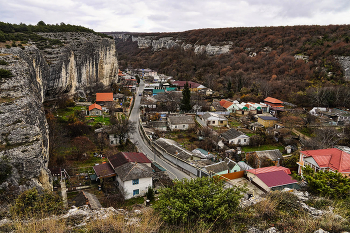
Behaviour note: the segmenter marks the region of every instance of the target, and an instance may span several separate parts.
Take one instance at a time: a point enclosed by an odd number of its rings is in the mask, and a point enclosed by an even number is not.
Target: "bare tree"
[[[135,131],[136,127],[135,124],[128,119],[124,116],[119,116],[121,117],[111,117],[111,122],[112,124],[110,133],[116,134],[117,135],[119,140],[119,144],[124,144],[126,140],[129,136],[131,134]]]
[[[331,148],[338,143],[341,139],[338,135],[338,131],[335,128],[331,127],[325,127],[323,128],[319,128],[315,130],[315,135],[317,135],[313,138],[308,139],[310,140],[305,139],[302,141],[305,147],[309,148],[310,149],[320,149]]]

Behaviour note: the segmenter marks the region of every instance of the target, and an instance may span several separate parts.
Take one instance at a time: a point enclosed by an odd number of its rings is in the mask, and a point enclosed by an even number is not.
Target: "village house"
[[[193,116],[187,115],[170,115],[172,116],[168,116],[167,120],[168,124],[168,128],[169,127],[171,131],[176,130],[187,130],[195,127],[195,123],[196,124]]]
[[[152,187],[152,181],[153,171],[151,166],[151,162],[143,153],[131,152],[120,152],[109,157],[108,158],[109,163],[104,163],[93,167],[97,177],[100,179],[111,177],[115,177],[116,184],[123,193],[124,191],[125,198],[128,199],[135,196],[143,195],[148,191],[148,187]]]
[[[92,116],[98,116],[102,115],[102,107],[100,105],[96,104],[93,104],[89,106],[89,115]]]
[[[270,107],[274,109],[284,109],[283,102],[283,101],[270,97],[268,97],[264,99],[264,103]]]
[[[113,103],[113,93],[96,93],[96,103],[102,106],[106,105],[108,103]]]
[[[256,116],[258,117],[258,123],[259,123],[265,127],[266,128],[270,127],[274,127],[277,122],[278,122],[278,118],[271,116],[260,115]]]
[[[147,126],[154,129],[154,130],[163,131],[161,132],[167,131],[167,122],[165,121],[149,121],[148,123],[147,121]]]
[[[233,102],[223,99],[220,101],[220,105],[226,110],[224,111],[233,112],[234,104]]]
[[[203,125],[219,127],[227,126],[228,122],[228,119],[225,117],[221,115],[215,113],[209,112],[207,112],[200,116],[201,121],[205,124]]]
[[[288,175],[291,174],[289,169],[279,166],[274,166],[272,167],[259,168],[255,169],[247,170],[246,177],[247,175],[248,180],[262,189],[266,192],[277,190],[282,190],[285,188],[298,189],[299,187],[297,183],[299,181],[292,179],[292,177]]]
[[[183,89],[187,82],[189,88],[191,92],[196,92],[202,89],[207,88],[201,84],[190,81],[174,81],[173,80],[172,85],[176,86],[181,90]]]
[[[242,132],[239,131],[235,129],[231,128],[220,135],[223,140],[223,142],[225,142],[229,144],[242,145],[249,145],[250,140],[249,136],[248,136]]]
[[[258,168],[263,167],[270,166],[270,162],[274,164],[275,165],[280,165],[281,162],[283,158],[283,156],[279,149],[274,149],[276,150],[269,150],[257,151],[247,152],[246,155],[246,160],[249,161],[247,160],[255,161],[255,164],[250,164]]]
[[[309,166],[316,171],[333,171],[333,172],[337,171],[341,173],[345,176],[350,177],[350,154],[340,149],[336,148],[327,148],[329,149],[310,150],[300,151],[300,156],[298,164],[299,165],[298,169],[298,173],[302,175],[302,167]]]
[[[226,109],[222,107],[219,100],[217,99],[213,99],[213,101],[210,107],[210,111],[214,111],[212,112],[219,111],[226,111]]]
[[[116,183],[120,190],[124,192],[125,199],[129,199],[136,196],[141,196],[145,195],[149,187],[152,187],[153,183],[152,184],[153,169],[145,164],[143,163],[129,162],[115,168],[115,173],[117,174],[116,179]]]

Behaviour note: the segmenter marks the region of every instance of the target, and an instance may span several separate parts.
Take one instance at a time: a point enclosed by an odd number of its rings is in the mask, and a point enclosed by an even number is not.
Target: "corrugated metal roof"
[[[350,154],[336,148],[329,148],[327,149],[300,151],[305,157],[309,157],[311,156],[321,168],[328,168],[328,167],[334,170],[338,170],[340,172],[350,172]]]
[[[112,167],[109,163],[105,163],[103,164],[97,165],[93,167],[94,170],[96,174],[99,178],[103,178],[115,176],[115,173]]]
[[[287,168],[280,166],[269,166],[271,167],[266,167],[254,169],[246,170],[249,172],[250,172],[254,174],[258,174],[271,172],[278,171],[283,171],[287,174],[291,174],[291,172],[289,168]]]
[[[283,101],[270,97],[267,97],[267,98],[263,100],[266,102],[277,104],[283,104]]]
[[[262,181],[269,187],[275,187],[290,184],[296,183],[299,182],[293,179],[288,174],[281,170],[282,171],[276,171],[265,173],[256,174],[257,177]]]
[[[151,162],[143,153],[131,152],[120,152],[118,153],[113,155],[109,157],[108,158],[109,161],[114,170],[115,169],[120,166],[124,164],[129,162],[146,163],[151,163]]]

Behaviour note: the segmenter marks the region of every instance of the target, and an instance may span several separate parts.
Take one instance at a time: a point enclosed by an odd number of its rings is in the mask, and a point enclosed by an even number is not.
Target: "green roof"
[[[168,87],[167,86],[166,91],[175,91],[176,89],[176,87]]]
[[[166,91],[163,89],[153,89],[153,94],[163,93]]]

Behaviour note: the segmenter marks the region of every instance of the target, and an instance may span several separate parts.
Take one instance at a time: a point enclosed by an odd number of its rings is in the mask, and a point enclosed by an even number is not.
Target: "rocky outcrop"
[[[12,168],[11,173],[5,182],[0,184],[0,190],[6,190],[11,189],[16,193],[29,187],[39,187],[51,189],[51,182],[50,173],[47,168],[49,159],[48,150],[48,128],[42,104],[43,100],[43,87],[45,84],[45,79],[49,74],[49,68],[40,52],[34,47],[28,47],[25,52],[18,48],[6,49],[0,49],[1,59],[7,61],[8,65],[0,67],[12,71],[13,77],[7,78],[0,80],[0,158],[1,162],[8,161]]]
[[[227,42],[226,44],[219,46],[214,46],[210,44],[204,45],[200,45],[194,44],[194,45],[186,43],[182,40],[171,37],[163,37],[159,38],[155,36],[131,36],[132,43],[133,42],[137,42],[139,48],[146,48],[151,47],[153,51],[158,51],[162,49],[170,49],[176,47],[180,47],[186,50],[193,49],[196,54],[200,54],[205,53],[209,55],[218,55],[228,53],[232,47],[232,42]],[[117,40],[121,40],[125,42],[131,37],[127,34],[110,34]]]
[[[337,59],[343,69],[345,81],[350,81],[350,56],[336,56],[335,58]]]
[[[37,49],[34,43],[30,46],[26,46],[23,50],[19,48],[4,49],[0,47],[0,60],[6,61],[7,65],[0,65],[0,69],[10,70],[14,76],[0,79],[0,169],[4,163],[12,168],[10,174],[6,174],[6,178],[0,180],[0,195],[10,190],[16,193],[31,187],[39,187],[45,189],[51,189],[51,175],[48,169],[49,153],[49,145],[48,128],[43,107],[43,101],[48,98],[55,98],[63,93],[74,94],[78,91],[83,91],[98,84],[108,85],[117,80],[118,69],[115,44],[113,39],[104,39],[91,33],[41,33],[42,36],[54,39],[59,39],[65,42],[63,46],[56,45],[42,50]]]
[[[118,66],[116,53],[115,42],[111,39],[104,39],[97,35],[90,33],[40,33],[40,35],[51,39],[58,39],[64,42],[65,46],[46,49],[43,51],[43,55],[47,61],[50,67],[50,75],[47,80],[47,84],[44,91],[49,96],[54,97],[60,93],[65,93],[74,94],[76,91],[85,89],[86,87],[90,87],[100,83],[106,86],[117,81]]]

